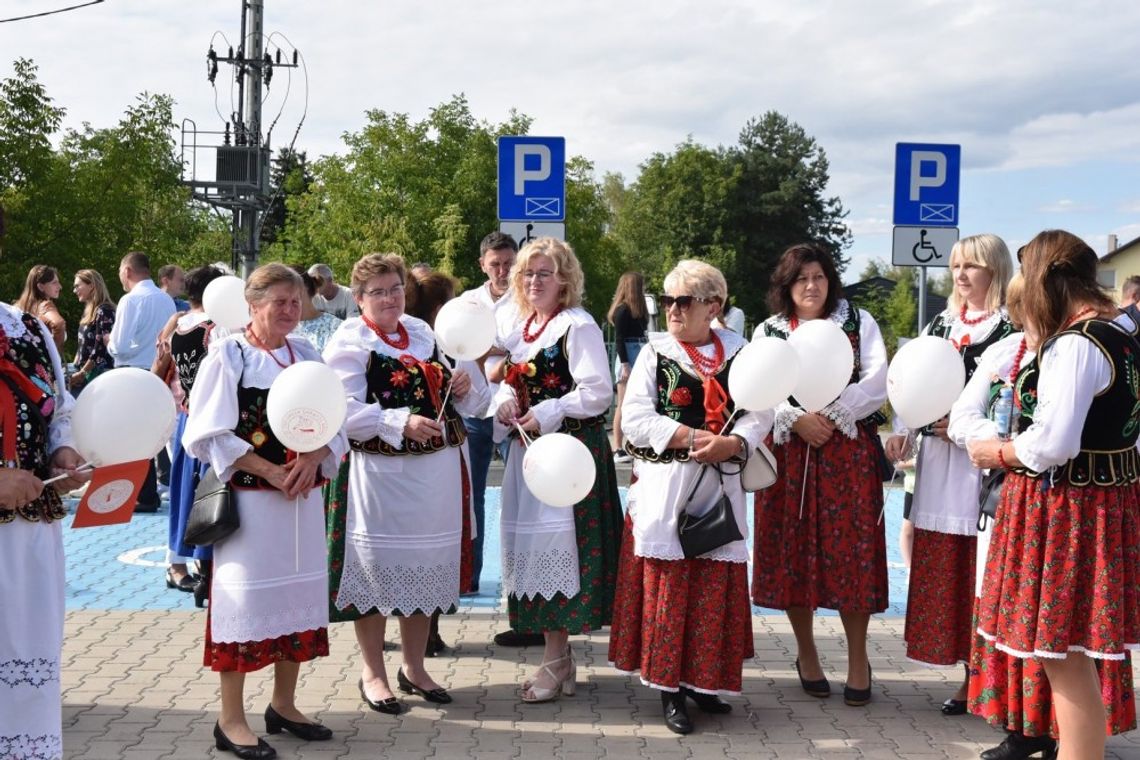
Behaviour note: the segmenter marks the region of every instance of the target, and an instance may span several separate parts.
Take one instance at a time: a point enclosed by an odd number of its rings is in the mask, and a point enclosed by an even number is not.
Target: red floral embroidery
[[[401,369],[393,372],[391,376],[391,381],[392,385],[398,388],[402,388],[407,386],[410,380],[409,373],[405,370]]]
[[[692,398],[690,390],[686,387],[679,387],[674,390],[670,396],[670,403],[675,406],[689,406],[692,402]]]
[[[542,383],[545,388],[553,390],[559,387],[560,379],[556,373],[552,372],[547,372],[542,379]]]

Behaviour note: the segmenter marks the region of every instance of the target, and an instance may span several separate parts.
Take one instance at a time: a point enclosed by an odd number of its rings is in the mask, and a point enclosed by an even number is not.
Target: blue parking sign
[[[503,136],[498,138],[498,216],[501,221],[561,221],[565,219],[565,137]]]
[[[894,207],[893,221],[895,225],[953,227],[958,226],[961,145],[897,143],[896,148]]]

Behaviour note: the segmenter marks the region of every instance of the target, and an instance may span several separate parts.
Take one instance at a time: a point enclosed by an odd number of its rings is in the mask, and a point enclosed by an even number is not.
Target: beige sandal
[[[529,703],[538,703],[552,701],[562,695],[573,696],[576,691],[576,665],[569,649],[566,655],[551,661],[544,662],[540,665],[539,672],[545,671],[555,684],[554,688],[546,688],[537,686],[533,681],[528,680],[524,682],[521,697],[522,701]],[[570,664],[569,670],[565,679],[559,680],[554,671],[549,667],[568,660]]]

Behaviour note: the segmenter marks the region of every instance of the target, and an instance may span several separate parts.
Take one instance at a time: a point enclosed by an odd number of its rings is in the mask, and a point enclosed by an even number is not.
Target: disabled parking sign
[[[958,227],[961,146],[948,144],[897,143],[896,156],[893,225],[931,227]]]
[[[556,222],[565,220],[565,137],[503,136],[498,138],[498,216],[501,221],[532,222]]]

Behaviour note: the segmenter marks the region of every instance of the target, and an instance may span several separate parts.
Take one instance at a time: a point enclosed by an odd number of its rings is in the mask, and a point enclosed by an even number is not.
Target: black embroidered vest
[[[557,342],[538,352],[529,362],[513,363],[509,357],[505,363],[508,381],[515,377],[513,384],[521,412],[543,401],[562,397],[576,388],[576,383],[570,371],[568,347],[569,329]],[[605,415],[600,415],[584,419],[565,418],[559,432],[579,431],[583,426],[605,425]],[[511,435],[518,435],[516,430]]]
[[[207,340],[210,332],[214,326],[213,322],[207,320],[186,333],[182,334],[176,331],[170,336],[171,350],[171,357],[177,372],[177,376],[188,406],[191,391],[200,363],[208,352]]]
[[[983,339],[976,343],[969,343],[957,347],[964,363],[966,374],[966,383],[970,380],[982,355],[986,349],[1012,334],[1016,330],[1008,316],[1003,313],[994,327]],[[928,331],[930,335],[950,340],[952,321],[947,319],[944,312],[939,314],[932,320]]]
[[[367,387],[366,399],[385,408],[409,408],[412,413],[437,420],[439,409],[432,398],[424,372],[409,354],[406,359],[399,359],[372,351],[365,371]],[[440,436],[423,444],[404,438],[402,448],[398,449],[384,442],[378,436],[366,441],[349,441],[354,450],[389,456],[418,455],[432,453],[448,447],[460,446],[466,440],[466,429],[450,398],[446,402],[443,424],[446,441]],[[437,348],[426,363],[441,373],[442,381],[439,393],[441,401],[451,380],[451,369],[444,363],[440,363]]]

